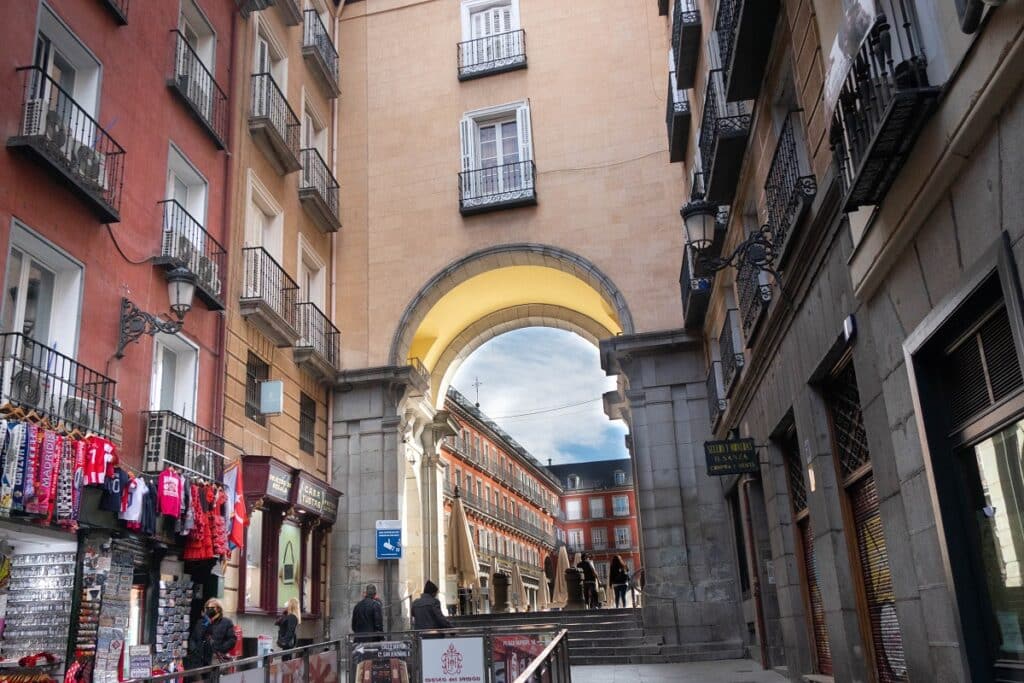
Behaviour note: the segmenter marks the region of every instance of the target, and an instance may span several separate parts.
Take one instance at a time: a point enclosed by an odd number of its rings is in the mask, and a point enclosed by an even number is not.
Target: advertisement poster
[[[269,671],[271,683],[304,683],[305,680],[303,668],[304,661],[300,658],[287,661],[276,659],[270,664]]]
[[[404,641],[382,641],[358,644],[353,648],[351,662],[351,683],[410,683],[410,670],[411,647],[409,643]]]
[[[512,683],[544,649],[551,640],[551,636],[544,634],[522,634],[518,635],[492,635],[492,661],[493,683]],[[549,671],[542,674],[534,676],[531,683],[550,683],[551,677]]]
[[[824,98],[828,112],[834,112],[843,83],[852,66],[853,60],[878,14],[875,0],[842,0],[843,14],[834,43],[827,57],[826,72],[824,87]]]
[[[421,641],[422,665],[422,683],[487,683],[484,661],[484,638],[425,639]]]
[[[338,652],[331,650],[310,656],[309,661],[309,674],[307,680],[311,683],[339,683],[340,679],[340,669],[338,665]]]

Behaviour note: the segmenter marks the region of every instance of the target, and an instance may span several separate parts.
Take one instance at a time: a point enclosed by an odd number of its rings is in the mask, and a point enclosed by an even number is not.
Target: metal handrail
[[[338,54],[330,35],[319,14],[315,9],[309,9],[304,12],[304,32],[303,47],[313,47],[324,61],[336,84],[338,76]]]
[[[544,664],[550,664],[553,657],[557,657],[555,664],[558,668],[554,670],[548,670],[555,675],[551,676],[552,683],[562,683],[571,680],[571,674],[569,670],[569,642],[567,629],[561,629],[555,637],[535,659],[520,674],[513,683],[531,683],[538,672]]]
[[[251,117],[256,118],[265,118],[269,120],[293,155],[297,157],[299,153],[300,121],[270,72],[252,74],[252,86]]]
[[[174,465],[192,474],[217,482],[221,481],[227,459],[225,455],[225,440],[222,435],[199,426],[190,420],[170,410],[142,411],[146,438],[144,443],[143,470],[149,473],[158,473],[169,465]]]
[[[480,73],[525,63],[526,47],[525,29],[518,29],[503,33],[460,42],[458,46],[458,62],[460,75]]]
[[[196,276],[198,285],[213,295],[219,297],[223,289],[223,284],[226,268],[226,250],[204,227],[201,222],[194,217],[176,200],[170,199],[157,202],[162,208],[163,232],[160,256],[193,272]]]
[[[510,202],[535,196],[536,170],[534,162],[528,159],[495,166],[470,169],[459,173],[460,206],[483,206]]]
[[[262,300],[287,323],[294,328],[296,324],[296,300],[299,287],[271,255],[261,247],[244,247],[243,252],[245,279],[241,299]]]
[[[178,29],[171,29],[174,45],[174,81],[180,91],[206,123],[217,138],[222,144],[225,138],[227,125],[227,95],[217,82],[213,74]]]
[[[334,369],[340,369],[340,333],[323,311],[312,302],[301,302],[296,305],[296,329],[300,335],[295,344],[295,348],[309,348],[326,360]]]

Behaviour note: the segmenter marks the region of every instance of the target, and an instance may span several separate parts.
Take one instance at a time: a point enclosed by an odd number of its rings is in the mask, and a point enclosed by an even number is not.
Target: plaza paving
[[[663,664],[572,666],[573,680],[588,683],[783,683],[788,680],[773,671],[765,671],[756,663],[751,660],[729,660],[725,661]]]

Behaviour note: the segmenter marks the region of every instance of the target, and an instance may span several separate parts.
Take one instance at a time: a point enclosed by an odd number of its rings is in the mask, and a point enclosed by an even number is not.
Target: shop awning
[[[256,455],[246,455],[242,457],[243,469],[244,492],[250,500],[264,500],[285,505],[292,505],[292,493],[294,485],[294,470],[277,459],[270,456]]]
[[[342,493],[325,482],[302,470],[294,470],[295,481],[291,494],[291,504],[298,510],[318,517],[328,525],[332,525],[336,521],[338,509],[338,503]]]

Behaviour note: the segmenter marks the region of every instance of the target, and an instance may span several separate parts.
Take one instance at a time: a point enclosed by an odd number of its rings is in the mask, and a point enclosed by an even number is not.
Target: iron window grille
[[[312,455],[315,451],[316,403],[315,399],[302,392],[300,396],[299,431],[299,449]]]
[[[339,205],[339,185],[319,151],[314,148],[307,148],[300,151],[302,170],[300,177],[299,192],[301,199],[308,194],[322,205],[323,215],[323,226],[328,230],[335,230],[340,226]]]
[[[227,96],[217,83],[214,76],[209,70],[181,33],[176,29],[171,31],[173,50],[174,73],[169,83],[183,98],[197,118],[213,139],[218,149],[225,149],[228,108]]]
[[[458,43],[458,52],[459,80],[466,80],[492,74],[523,68],[527,65],[525,30],[519,29],[495,35],[482,37]]]
[[[257,73],[252,76],[251,118],[268,120],[279,142],[297,162],[299,154],[301,127],[300,122],[281,90],[270,73]]]
[[[261,383],[269,379],[269,365],[250,350],[247,355],[246,372],[246,401],[245,406],[246,416],[261,425],[266,425],[266,417],[261,413],[260,398],[260,391]]]
[[[269,253],[261,247],[243,247],[245,274],[242,298],[261,300],[275,313],[292,328],[296,328],[296,301],[299,287]]]
[[[522,160],[505,164],[463,171],[459,175],[460,209],[463,214],[475,213],[498,207],[509,207],[536,204],[536,169],[533,160]]]
[[[322,71],[325,79],[332,93],[336,93],[338,89],[339,63],[338,53],[331,37],[318,12],[313,9],[309,9],[304,12],[303,44],[304,54],[311,54]]]
[[[322,359],[333,369],[340,369],[340,333],[323,312],[313,302],[304,302],[296,304],[297,329],[299,333],[299,339],[295,345],[296,349],[308,348]]]
[[[726,312],[719,338],[719,349],[724,386],[726,395],[729,395],[739,377],[740,373],[745,361],[741,339],[739,335],[738,313],[737,309],[730,309]]]
[[[143,466],[146,472],[156,473],[171,465],[209,480],[220,482],[224,471],[225,459],[224,455],[225,441],[221,435],[200,427],[189,420],[171,411],[143,412],[146,428],[146,437]]]
[[[802,128],[797,127],[799,112],[793,112],[787,116],[783,125],[764,186],[767,223],[771,231],[773,245],[779,270],[784,261],[792,234],[807,211],[817,192],[817,183],[806,154],[806,145]]]

